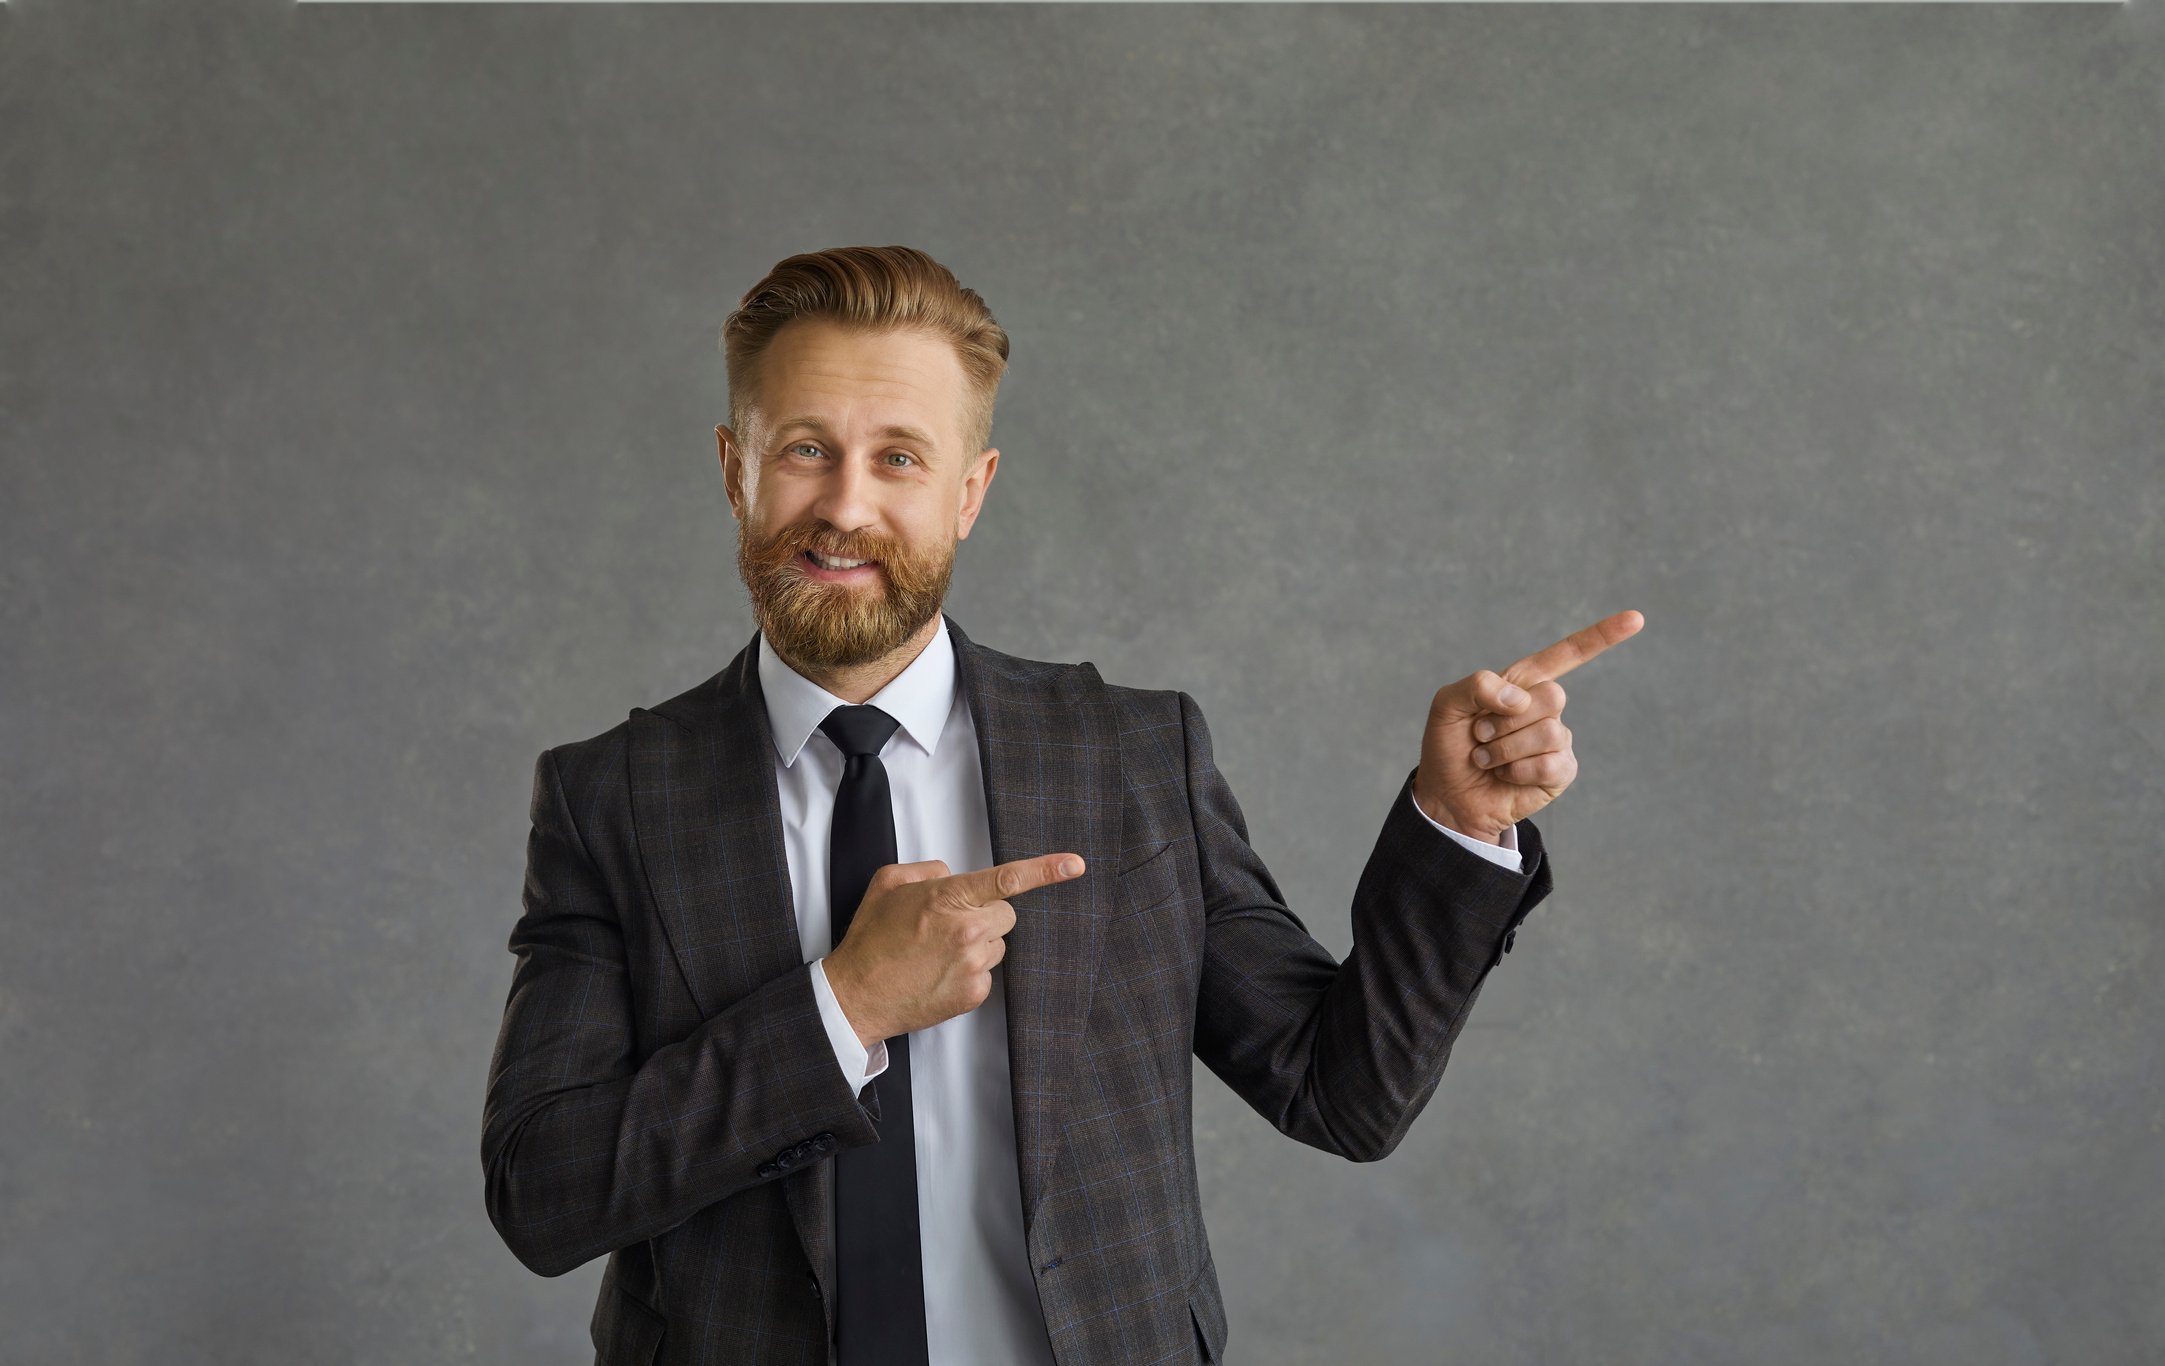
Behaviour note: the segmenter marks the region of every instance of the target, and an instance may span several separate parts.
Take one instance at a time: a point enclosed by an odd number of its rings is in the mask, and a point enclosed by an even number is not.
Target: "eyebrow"
[[[879,429],[877,436],[905,440],[927,447],[936,447],[936,442],[927,434],[918,428],[896,425],[890,425]],[[827,426],[819,417],[807,415],[789,418],[777,424],[773,430],[777,434],[795,428],[803,428],[824,433],[829,431]]]

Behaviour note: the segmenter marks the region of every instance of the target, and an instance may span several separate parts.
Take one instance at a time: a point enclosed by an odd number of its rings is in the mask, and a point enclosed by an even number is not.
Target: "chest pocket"
[[[1182,872],[1183,862],[1175,852],[1182,841],[1174,840],[1164,844],[1140,862],[1121,870],[1118,875],[1119,907],[1113,914],[1116,919],[1158,908],[1178,896],[1183,891]]]

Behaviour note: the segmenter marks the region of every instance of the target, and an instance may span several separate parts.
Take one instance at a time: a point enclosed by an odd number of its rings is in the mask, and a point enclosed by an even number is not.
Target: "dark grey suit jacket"
[[[1526,874],[1492,865],[1426,823],[1399,789],[1352,898],[1353,949],[1341,964],[1308,934],[1248,841],[1243,813],[1213,762],[1208,726],[1188,694],[1105,685],[1093,666],[1019,659],[975,643],[948,617],[981,752],[995,862],[1071,850],[1089,861],[1082,878],[1019,895],[1003,964],[1025,1237],[1052,1347],[1062,1365],[1221,1359],[1228,1330],[1198,1193],[1191,1118],[1192,1053],[1283,1134],[1358,1162],[1389,1155],[1432,1094],[1485,977],[1551,881],[1538,830],[1517,826]],[[536,764],[522,913],[508,941],[517,961],[488,1080],[481,1142],[488,1216],[521,1263],[549,1277],[609,1255],[592,1327],[600,1363],[828,1363],[833,1287],[821,1284],[835,1150],[879,1140],[876,1088],[852,1094],[823,1030],[794,918],[767,717],[751,642],[717,676],[590,739],[544,750]]]

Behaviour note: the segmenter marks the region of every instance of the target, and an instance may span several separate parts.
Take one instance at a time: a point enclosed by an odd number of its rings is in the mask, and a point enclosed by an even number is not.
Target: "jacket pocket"
[[[1178,895],[1181,889],[1179,860],[1172,855],[1178,841],[1170,841],[1139,863],[1120,871],[1117,877],[1119,907],[1112,913],[1115,919],[1155,908]]]

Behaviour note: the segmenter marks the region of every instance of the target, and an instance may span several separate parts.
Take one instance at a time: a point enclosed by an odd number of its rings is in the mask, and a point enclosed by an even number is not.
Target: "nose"
[[[819,493],[810,510],[816,517],[837,529],[842,535],[849,535],[876,522],[878,514],[875,488],[871,475],[857,461],[842,459],[836,461],[822,481]]]

